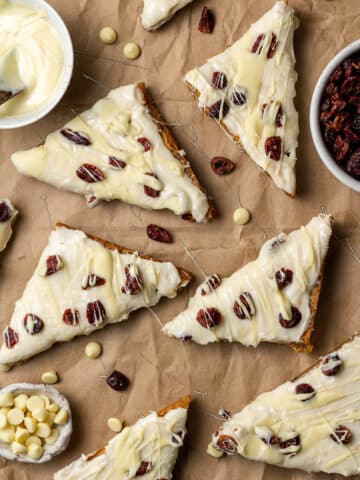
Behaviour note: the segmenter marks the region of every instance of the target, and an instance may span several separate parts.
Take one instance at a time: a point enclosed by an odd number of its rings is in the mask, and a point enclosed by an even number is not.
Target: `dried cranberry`
[[[347,112],[341,112],[336,115],[333,121],[332,126],[336,131],[341,131],[344,127],[345,123],[347,120],[350,114]]]
[[[294,437],[286,440],[281,440],[280,438],[279,445],[280,450],[286,450],[291,447],[295,446],[296,447],[300,447],[300,436],[294,432]],[[290,453],[284,452],[285,454],[289,455],[293,455],[296,453],[294,452],[288,452]]]
[[[107,384],[113,389],[117,391],[123,391],[127,389],[130,383],[129,379],[122,373],[117,370],[114,370],[106,379]]]
[[[301,313],[296,307],[292,306],[291,307],[291,317],[289,320],[284,318],[280,312],[279,316],[279,320],[280,324],[283,328],[293,328],[297,326],[300,322],[302,318],[302,314]]]
[[[265,438],[261,438],[262,441],[267,445],[273,445],[278,444],[280,439],[276,436],[274,435],[269,436],[271,437]]]
[[[134,276],[131,272],[131,269],[135,269],[134,265],[129,264],[125,268],[125,273],[126,279],[125,284],[126,285],[121,288],[122,293],[131,295],[135,295],[139,294],[142,290],[143,288],[143,281],[141,276],[139,272],[134,272]]]
[[[164,243],[172,243],[173,240],[172,236],[169,231],[159,226],[154,224],[151,224],[147,226],[147,234],[149,238],[155,241],[161,242]]]
[[[325,128],[324,133],[324,138],[326,143],[330,146],[332,146],[335,140],[336,134],[336,132],[331,128]]]
[[[9,327],[6,327],[3,334],[6,347],[10,349],[14,347],[18,342],[19,341],[19,337],[17,333],[12,327],[8,326]]]
[[[136,140],[144,147],[145,152],[150,151],[151,149],[151,142],[145,137],[141,137]]]
[[[282,141],[281,137],[277,136],[273,136],[266,139],[265,144],[265,152],[267,156],[271,159],[276,161],[280,160],[281,156],[281,149]]]
[[[222,72],[219,72],[217,71],[213,73],[212,79],[212,83],[215,88],[219,89],[223,90],[222,89],[226,88],[228,82],[227,79],[226,75]]]
[[[82,289],[87,290],[87,289],[96,287],[104,285],[106,282],[107,281],[103,278],[95,274],[91,274],[87,277],[86,281],[82,287]]]
[[[330,98],[329,97],[325,97],[322,102],[320,110],[322,111],[320,112],[328,112],[330,110],[331,106]]]
[[[344,129],[345,135],[348,142],[355,144],[359,144],[360,140],[360,136],[353,131],[349,125],[346,125]]]
[[[273,33],[272,32],[272,37],[269,49],[267,54],[267,58],[269,58],[269,59],[273,57],[277,46],[277,38],[275,34]]]
[[[338,88],[335,84],[331,82],[330,84],[329,82],[325,88],[325,91],[327,95],[331,97],[332,96],[336,93],[337,93],[338,89]]]
[[[347,161],[346,167],[346,171],[352,176],[357,179],[360,179],[360,148],[357,148]]]
[[[314,397],[316,393],[313,387],[309,384],[305,383],[301,383],[296,386],[295,393],[298,395],[306,395],[308,396],[301,401],[305,401],[309,400]]]
[[[353,63],[351,59],[346,59],[343,63],[344,70],[344,74],[345,78],[346,78],[350,77],[353,73]],[[339,79],[340,81],[340,78]]]
[[[283,126],[283,119],[284,121],[283,111],[281,105],[280,105],[275,118],[275,122],[276,126],[280,128],[281,127]]]
[[[118,157],[113,156],[109,156],[109,164],[113,167],[117,169],[123,169],[125,168],[127,164],[123,160],[116,158]]]
[[[341,368],[342,364],[342,360],[340,358],[338,354],[330,354],[322,360],[321,365],[321,371],[324,375],[329,376],[333,376],[337,374]]]
[[[233,103],[238,106],[241,106],[245,104],[247,100],[245,93],[241,90],[237,89],[234,89],[231,97]]]
[[[218,437],[218,438],[216,442],[216,446],[221,450],[227,454],[234,454],[237,452],[237,448],[238,444],[235,438],[231,436],[223,434]]]
[[[102,303],[98,300],[96,300],[96,301],[88,303],[86,313],[87,319],[90,325],[97,326],[104,322],[106,318],[106,313],[105,308]]]
[[[346,445],[350,443],[352,439],[352,434],[351,430],[347,427],[342,425],[338,425],[330,436],[335,442],[340,443]]]
[[[255,307],[253,299],[250,293],[246,292],[244,292],[239,295],[239,300],[235,302],[233,306],[233,310],[236,316],[242,320],[249,319],[255,314]]]
[[[341,135],[337,135],[334,142],[333,149],[335,153],[335,160],[338,162],[342,162],[346,157],[349,152],[350,148],[349,142],[342,136]]]
[[[213,307],[209,307],[209,308],[199,310],[196,318],[199,324],[203,327],[207,329],[208,329],[212,328],[216,326],[220,323],[222,318],[221,314],[218,309],[217,309]]]
[[[145,185],[144,187],[144,191],[146,195],[153,198],[157,198],[159,197],[161,192],[157,190]]]
[[[147,461],[143,461],[139,467],[137,471],[135,476],[139,476],[144,475],[150,471],[152,467],[152,463]]]
[[[339,65],[339,67],[338,65],[330,76],[329,79],[331,82],[337,82],[342,79],[343,71],[342,65]]]
[[[76,173],[79,178],[84,181],[88,183],[94,183],[102,181],[105,177],[103,173],[99,168],[94,165],[86,163],[84,164],[83,164],[77,169]]]
[[[259,34],[251,49],[251,51],[252,53],[261,54],[263,46],[263,42],[265,38],[265,34]]]
[[[30,335],[34,335],[37,334],[43,329],[44,325],[43,321],[37,316],[33,314],[30,313],[25,315],[23,322],[26,330]]]
[[[288,285],[292,283],[293,275],[293,274],[292,270],[284,268],[282,268],[275,273],[275,277],[279,291],[280,290],[284,288]]]
[[[211,118],[218,119],[225,117],[229,110],[229,107],[226,101],[227,100],[219,100],[209,107],[209,115]]]
[[[3,223],[7,222],[11,217],[11,212],[8,206],[5,202],[1,202],[0,205],[0,222]]]
[[[352,76],[350,77],[349,77],[342,83],[341,88],[341,92],[345,94],[346,95],[359,95],[360,93],[360,78],[356,76]]]
[[[65,324],[69,326],[74,326],[79,324],[80,319],[80,315],[78,310],[70,308],[69,308],[64,311],[62,319]]]
[[[65,128],[60,131],[60,132],[63,136],[72,142],[79,145],[88,146],[92,143],[88,136],[84,133],[81,133],[73,130],[69,128]]]
[[[189,221],[193,221],[194,219],[192,214],[190,213],[186,213],[184,214],[180,217],[184,220]]]
[[[214,17],[211,11],[205,6],[202,11],[202,12],[198,27],[198,30],[203,33],[212,33],[214,29],[214,24],[215,22]]]
[[[333,114],[340,112],[346,108],[347,104],[346,100],[338,93],[335,93],[331,98],[332,105],[331,112]]]
[[[214,157],[211,161],[211,167],[214,173],[218,174],[219,175],[225,175],[229,174],[234,170],[235,166],[235,164],[230,160],[224,157]]]
[[[62,260],[61,260],[60,256],[56,255],[52,255],[47,258],[46,263],[46,269],[45,276],[49,276],[55,273],[60,270],[63,266]]]
[[[351,126],[352,129],[356,132],[360,134],[360,115],[356,115],[353,119]]]
[[[221,277],[219,275],[215,274],[207,278],[204,288],[202,288],[201,293],[202,296],[206,295],[210,293],[221,285],[222,281]]]

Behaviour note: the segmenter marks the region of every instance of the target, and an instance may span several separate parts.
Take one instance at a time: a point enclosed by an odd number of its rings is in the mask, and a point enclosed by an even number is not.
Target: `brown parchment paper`
[[[50,480],[54,472],[73,460],[106,444],[113,435],[105,424],[109,416],[121,416],[128,425],[152,409],[157,409],[188,393],[190,384],[205,395],[195,394],[188,421],[189,436],[174,472],[175,480],[215,480],[247,478],[253,480],[280,480],[327,479],[325,474],[313,475],[247,461],[237,456],[217,460],[206,454],[207,443],[220,422],[209,414],[217,412],[220,404],[234,413],[258,394],[298,374],[320,356],[360,328],[358,291],[360,264],[346,253],[343,237],[348,238],[354,247],[360,249],[359,212],[360,196],[339,183],[325,168],[316,153],[311,139],[308,120],[311,95],[320,72],[337,51],[358,37],[360,26],[360,0],[289,0],[298,13],[302,24],[295,34],[298,80],[296,101],[300,116],[300,146],[298,152],[298,194],[294,201],[278,190],[267,176],[223,134],[214,122],[202,115],[181,81],[184,73],[232,43],[261,15],[272,6],[274,0],[201,0],[193,2],[157,33],[146,33],[139,22],[142,0],[50,0],[70,29],[75,49],[95,55],[76,54],[73,80],[65,97],[54,111],[36,124],[16,130],[0,132],[1,169],[0,194],[11,198],[20,211],[13,239],[0,259],[0,325],[2,329],[10,319],[16,299],[20,297],[46,243],[50,230],[48,215],[41,196],[46,196],[52,222],[59,220],[93,234],[163,259],[169,259],[195,273],[195,280],[176,300],[164,300],[154,309],[164,324],[183,309],[202,277],[179,243],[164,245],[148,240],[145,230],[147,224],[156,223],[166,227],[183,240],[205,271],[225,276],[255,257],[265,238],[254,220],[244,228],[233,224],[232,215],[239,191],[241,201],[269,236],[294,229],[305,223],[325,205],[336,219],[336,230],[340,240],[332,243],[326,267],[314,338],[314,354],[296,354],[286,346],[264,344],[255,349],[225,343],[203,347],[190,343],[185,344],[163,336],[157,322],[148,311],[135,312],[129,320],[93,334],[91,339],[103,343],[103,356],[95,361],[85,358],[84,347],[90,338],[84,337],[59,345],[1,376],[0,385],[24,381],[37,383],[43,371],[56,368],[61,378],[58,388],[72,402],[74,433],[68,451],[44,465],[32,466],[0,459],[0,480]],[[9,158],[13,151],[40,143],[49,132],[73,117],[72,108],[79,112],[89,107],[112,88],[141,80],[146,82],[166,120],[194,126],[201,149],[209,156],[222,155],[236,161],[237,169],[227,177],[216,176],[203,156],[193,147],[191,127],[172,127],[173,133],[187,153],[201,181],[215,200],[221,216],[207,225],[187,223],[168,212],[150,212],[115,202],[88,209],[83,198],[22,176],[13,167]],[[101,376],[111,372],[116,367],[131,379],[131,387],[123,394],[112,391]],[[204,4],[212,8],[216,16],[216,26],[213,35],[200,34],[196,27]],[[119,33],[118,43],[105,47],[98,39],[99,28],[111,24]],[[122,56],[123,45],[129,41],[137,41],[142,47],[142,57],[131,63]],[[93,77],[103,88],[85,79],[84,74]]]

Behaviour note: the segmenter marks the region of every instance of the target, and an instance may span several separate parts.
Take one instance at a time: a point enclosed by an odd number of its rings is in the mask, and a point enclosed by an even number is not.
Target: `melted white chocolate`
[[[25,4],[4,0],[0,0],[0,89],[12,92],[15,94],[19,91],[24,91],[0,106],[0,117],[22,115],[30,112],[34,113],[46,104],[55,92],[62,72],[64,61],[63,52],[59,36],[50,23],[46,13],[41,10],[33,8]]]
[[[12,204],[10,200],[6,199],[0,199],[0,204],[5,203],[11,215],[9,219],[3,222],[0,221],[0,252],[5,249],[13,233],[12,226],[18,213],[18,212]]]
[[[159,29],[162,25],[170,20],[174,16],[177,11],[181,9],[193,0],[144,0],[144,6],[143,11],[141,16],[142,24],[146,30],[155,30]]]
[[[131,312],[142,307],[149,307],[158,303],[162,295],[173,299],[182,282],[177,268],[171,262],[158,262],[141,258],[138,254],[122,254],[115,250],[106,248],[99,242],[89,239],[83,231],[69,229],[65,227],[57,227],[51,234],[47,245],[42,254],[35,272],[26,287],[22,296],[17,302],[9,325],[18,335],[18,343],[11,348],[6,347],[5,340],[0,351],[0,365],[5,369],[18,362],[23,361],[51,347],[54,343],[67,341],[78,335],[87,335],[108,324],[126,320]],[[126,281],[125,269],[127,265],[135,265],[144,282],[138,294],[131,295],[122,291]],[[106,312],[105,318],[101,322],[101,311],[95,311],[98,325],[90,324],[87,318],[87,304],[100,300]],[[50,275],[44,277],[44,267],[49,256],[57,255],[61,258],[62,268]],[[28,314],[33,314],[40,318],[44,325],[38,333],[28,333],[33,322],[29,319],[26,331],[23,318]],[[63,314],[67,309],[78,310],[79,324],[69,325],[63,322]],[[103,285],[92,286],[90,280],[88,289],[83,289],[84,281],[90,275],[97,275],[106,281]]]
[[[187,73],[184,80],[199,92],[199,108],[204,109],[209,107],[219,100],[226,101],[230,108],[227,114],[220,118],[226,130],[239,139],[249,156],[265,171],[272,177],[276,185],[291,195],[295,194],[296,187],[295,170],[298,129],[298,115],[294,107],[295,85],[297,78],[293,45],[294,19],[294,10],[285,1],[277,1],[273,8],[255,23],[250,28],[243,36],[224,52],[208,60],[206,64]],[[273,160],[265,153],[265,140],[273,136],[281,137],[282,147],[280,161]],[[212,78],[214,72],[223,72],[227,79],[227,87],[223,90],[214,88]],[[233,104],[232,95],[235,89],[244,93],[247,102],[241,106]],[[264,34],[261,53],[252,53],[252,48],[258,36]],[[277,43],[273,58],[267,57],[273,34],[277,35]],[[276,126],[276,116],[280,105],[282,110],[282,127]]]
[[[53,475],[55,480],[126,480],[134,478],[142,462],[151,462],[148,472],[141,477],[148,480],[171,479],[172,471],[177,458],[179,447],[181,447],[186,433],[187,408],[177,408],[170,411],[165,416],[160,417],[154,412],[146,417],[139,420],[133,425],[126,428],[112,439],[106,447],[104,453],[90,460],[84,455],[79,459]]]
[[[318,471],[341,474],[345,476],[360,474],[360,337],[356,336],[353,340],[346,343],[336,352],[342,362],[340,370],[333,376],[324,375],[319,364],[293,382],[287,382],[272,391],[262,394],[239,413],[233,415],[229,421],[225,422],[217,434],[213,436],[211,444],[213,449],[218,452],[217,443],[220,435],[229,435],[237,441],[236,453],[253,460],[259,460],[289,468],[297,468],[309,471]],[[265,427],[283,441],[297,435],[301,438],[299,444],[280,449],[278,443],[270,445],[260,440],[259,429]],[[346,427],[353,433],[349,444],[342,444],[340,434],[337,442],[331,438],[339,424]],[[305,401],[295,392],[296,386],[303,383],[311,385],[315,391],[315,395],[310,399]],[[286,455],[287,452],[294,455]]]
[[[89,110],[84,112],[66,124],[64,128],[80,133],[91,141],[91,145],[79,145],[62,135],[60,129],[49,135],[44,144],[27,151],[20,151],[12,155],[12,160],[16,168],[22,173],[46,182],[59,188],[83,194],[89,199],[94,196],[97,201],[118,199],[147,209],[169,209],[180,216],[190,212],[196,221],[205,221],[209,206],[206,194],[194,185],[178,158],[175,158],[164,142],[152,117],[143,102],[141,92],[135,84],[112,90],[107,97],[99,101]],[[104,180],[90,183],[78,177],[76,171],[84,164],[91,164],[100,169],[104,176]],[[125,168],[115,168],[109,162],[109,157],[114,157],[126,163]],[[159,197],[153,198],[145,193],[144,186],[160,191]],[[138,139],[145,138],[149,140],[151,145],[150,150],[146,151]],[[178,151],[179,158],[184,154]]]
[[[323,214],[313,218],[306,226],[287,235],[282,234],[266,242],[261,248],[258,258],[244,266],[229,277],[222,280],[222,284],[208,294],[202,295],[204,284],[200,285],[189,303],[188,308],[163,327],[164,333],[181,339],[190,337],[195,343],[206,344],[223,340],[240,342],[247,346],[254,346],[263,341],[284,343],[300,341],[312,318],[309,302],[311,292],[321,273],[331,234],[331,217]],[[198,311],[216,307],[222,316],[219,324],[211,328],[204,328],[197,320]],[[298,308],[301,313],[301,321],[294,328],[284,328],[279,321],[279,314],[285,319],[291,319],[291,306]],[[284,268],[292,271],[292,282],[280,290],[274,274]],[[234,312],[234,301],[237,301],[245,314],[242,320]]]

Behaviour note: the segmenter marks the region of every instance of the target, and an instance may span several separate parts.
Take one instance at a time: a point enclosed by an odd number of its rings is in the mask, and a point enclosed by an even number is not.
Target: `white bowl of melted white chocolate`
[[[0,455],[10,460],[15,460],[28,463],[44,463],[61,453],[67,448],[72,432],[72,420],[70,407],[66,398],[53,387],[40,384],[19,383],[6,386],[0,390]]]
[[[63,96],[71,79],[73,67],[73,49],[70,35],[62,19],[52,7],[44,0],[0,0],[0,129],[15,128],[27,125],[35,122],[46,115],[56,106]]]

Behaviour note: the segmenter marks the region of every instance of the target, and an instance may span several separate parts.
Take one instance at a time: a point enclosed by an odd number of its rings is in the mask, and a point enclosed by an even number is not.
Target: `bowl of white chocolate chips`
[[[10,460],[31,463],[44,463],[61,453],[67,448],[72,432],[72,420],[70,406],[66,398],[53,387],[40,384],[19,383],[10,385],[0,389],[0,455]]]

